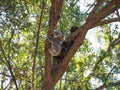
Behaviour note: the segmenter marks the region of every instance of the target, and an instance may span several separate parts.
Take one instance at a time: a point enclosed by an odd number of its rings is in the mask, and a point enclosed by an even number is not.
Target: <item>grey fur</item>
[[[48,41],[52,44],[51,45],[50,49],[48,49],[49,53],[53,56],[58,56],[60,54],[62,47],[62,43],[63,43],[65,38],[63,33],[62,32],[54,31],[53,33],[53,37],[49,35],[47,35],[47,37]]]

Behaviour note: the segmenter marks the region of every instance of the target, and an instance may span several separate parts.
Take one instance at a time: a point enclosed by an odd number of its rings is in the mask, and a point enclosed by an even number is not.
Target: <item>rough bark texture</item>
[[[64,49],[59,56],[55,57],[53,57],[53,64],[51,61],[51,56],[48,51],[48,49],[50,45],[47,39],[45,42],[45,67],[44,80],[42,86],[42,90],[52,90],[55,85],[60,79],[65,72],[70,61],[72,57],[75,53],[78,48],[83,44],[85,37],[86,33],[87,35],[88,30],[97,26],[113,22],[118,21],[120,21],[120,17],[116,18],[113,18],[109,20],[105,20],[105,16],[106,17],[112,13],[120,8],[120,0],[112,0],[106,4],[102,9],[101,7],[102,5],[105,0],[97,0],[95,5],[93,9],[89,15],[87,21],[86,19],[86,23],[84,24],[77,30],[68,37],[63,44],[63,48]],[[51,4],[49,24],[49,29],[48,34],[52,35],[52,33],[54,30],[55,26],[56,26],[58,21],[60,17],[60,15],[62,8],[63,0],[51,0]],[[73,41],[74,39],[74,43],[70,45],[71,41]],[[64,47],[64,46],[68,45],[66,46],[68,47]]]

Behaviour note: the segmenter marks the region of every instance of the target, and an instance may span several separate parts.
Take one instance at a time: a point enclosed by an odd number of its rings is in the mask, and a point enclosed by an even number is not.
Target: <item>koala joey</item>
[[[58,56],[60,53],[62,49],[62,43],[64,42],[65,38],[63,33],[62,32],[54,31],[53,33],[53,37],[49,35],[47,35],[47,37],[48,41],[52,44],[51,45],[50,49],[48,49],[49,53],[53,56]]]
[[[75,32],[78,28],[77,26],[72,26],[70,32],[71,30],[71,33]]]

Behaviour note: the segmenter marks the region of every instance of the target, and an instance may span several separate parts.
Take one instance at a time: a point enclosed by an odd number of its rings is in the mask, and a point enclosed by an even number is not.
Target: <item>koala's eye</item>
[[[56,35],[60,34],[58,32],[54,32],[55,36]]]
[[[59,35],[57,32],[55,35]]]

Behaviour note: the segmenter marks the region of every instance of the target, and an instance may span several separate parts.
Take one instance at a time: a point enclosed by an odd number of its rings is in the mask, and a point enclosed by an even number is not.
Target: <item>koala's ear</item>
[[[53,34],[57,34],[55,35],[60,34],[60,32],[55,30],[53,33]]]
[[[70,32],[71,30],[71,33],[75,32],[78,28],[77,26],[72,26]]]
[[[61,33],[64,34],[63,30]]]

